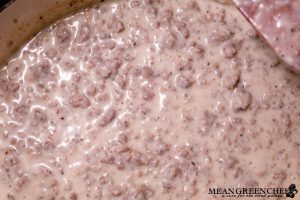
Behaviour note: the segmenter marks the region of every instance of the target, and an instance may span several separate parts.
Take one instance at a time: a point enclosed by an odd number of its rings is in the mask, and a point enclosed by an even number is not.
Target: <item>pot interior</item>
[[[40,1],[32,0],[13,0],[9,1],[2,1],[2,8],[0,11],[0,65],[4,64],[11,54],[18,50],[22,44],[30,39],[42,29],[51,23],[65,15],[71,14],[85,7],[89,6],[94,3],[104,1],[102,0],[38,0]]]

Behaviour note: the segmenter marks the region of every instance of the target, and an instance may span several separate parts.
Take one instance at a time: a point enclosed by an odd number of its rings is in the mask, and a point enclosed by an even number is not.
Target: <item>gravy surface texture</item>
[[[42,31],[16,54],[0,72],[0,200],[74,200],[97,199],[146,200],[198,200],[231,199],[209,194],[209,188],[226,188],[287,187],[292,183],[300,186],[300,77],[289,72],[272,51],[261,39],[235,7],[208,0],[121,0],[105,2],[61,20]]]

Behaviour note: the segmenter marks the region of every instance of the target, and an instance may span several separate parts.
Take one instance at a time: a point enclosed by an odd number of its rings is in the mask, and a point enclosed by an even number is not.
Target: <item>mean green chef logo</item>
[[[286,194],[286,197],[294,198],[296,196],[294,195],[298,193],[298,191],[296,188],[296,185],[295,184],[291,184],[288,189],[289,190]]]
[[[212,195],[218,195],[222,197],[235,198],[242,198],[246,197],[255,198],[255,197],[260,198],[284,198],[288,197],[290,198],[294,198],[298,192],[298,191],[295,184],[291,184],[288,188],[209,188],[209,194]]]

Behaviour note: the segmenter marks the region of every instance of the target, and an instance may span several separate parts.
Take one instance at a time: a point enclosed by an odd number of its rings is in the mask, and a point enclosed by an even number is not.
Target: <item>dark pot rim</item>
[[[1,0],[0,3],[0,12],[1,12],[16,0]]]

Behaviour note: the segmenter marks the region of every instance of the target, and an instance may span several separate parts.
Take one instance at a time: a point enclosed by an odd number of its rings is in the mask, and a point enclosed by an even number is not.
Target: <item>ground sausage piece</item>
[[[92,32],[90,25],[86,23],[85,23],[81,25],[80,25],[78,33],[78,39],[80,42],[84,42],[88,40],[91,36]]]
[[[98,74],[101,78],[105,79],[109,77],[110,77],[110,76],[112,72],[112,70],[107,67],[100,67],[100,68],[96,70],[97,76]]]
[[[13,93],[17,91],[19,89],[20,85],[18,83],[11,81],[7,80],[3,78],[4,79],[0,79],[0,90],[4,91],[3,92],[7,94],[9,93]]]
[[[155,145],[155,153],[159,154],[157,155],[162,155],[170,149],[170,145],[166,143],[159,139],[154,143]]]
[[[200,9],[198,3],[195,1],[188,1],[187,6],[186,4],[187,9],[199,11]]]
[[[47,60],[43,60],[33,66],[29,68],[31,72],[30,77],[31,80],[50,79],[52,77],[53,73],[51,71],[51,63]]]
[[[283,170],[280,171],[273,174],[273,179],[279,179],[280,181],[281,182],[282,182],[287,179],[287,173]]]
[[[25,184],[29,182],[30,180],[28,176],[23,174],[20,174],[16,180],[15,183],[16,183],[15,187],[17,191],[20,191],[25,185]]]
[[[162,20],[163,19],[171,20],[173,16],[173,11],[170,9],[165,9],[167,10],[163,10],[160,15]]]
[[[176,70],[181,71],[187,70],[191,70],[193,67],[192,66],[192,62],[184,61],[182,61],[178,63],[175,65]]]
[[[215,1],[225,4],[229,4],[233,2],[230,0],[215,0]]]
[[[153,99],[155,95],[150,86],[149,85],[145,85],[141,87],[141,97],[145,100],[149,101]]]
[[[45,123],[47,120],[47,115],[42,109],[38,109],[38,108],[33,111],[34,113],[34,118],[36,122],[41,123]]]
[[[164,47],[168,49],[172,49],[174,48],[176,44],[177,38],[174,33],[168,33],[163,40]]]
[[[74,94],[68,97],[68,102],[71,107],[78,108],[86,108],[90,106],[90,101],[85,95],[81,94]]]
[[[251,102],[251,94],[247,91],[246,90],[241,88],[236,88],[232,96],[231,103],[232,110],[235,112],[243,111],[245,110],[250,106]]]
[[[116,116],[116,112],[115,109],[108,109],[101,117],[98,124],[99,124],[99,126],[103,127],[110,123],[112,121],[113,121]]]
[[[136,0],[130,0],[129,2],[129,6],[131,9],[138,8],[140,5],[140,1]]]
[[[225,27],[219,27],[213,30],[212,31],[210,36],[209,37],[209,42],[215,43],[216,44],[224,42],[232,37],[233,34]]]
[[[116,47],[116,42],[112,41],[113,40],[109,40],[107,41],[106,41],[101,44],[101,48],[108,49],[112,50],[113,49]]]
[[[250,180],[245,180],[243,184],[244,187],[247,188],[255,188],[259,186],[258,182],[252,179],[248,179]]]
[[[8,147],[2,148],[0,150],[1,150],[1,154],[2,154],[2,152],[4,157],[0,158],[3,159],[1,162],[3,161],[3,165],[7,167],[13,167],[15,166],[20,162],[19,157],[19,153],[15,148],[7,146]]]
[[[147,5],[149,4],[149,5],[153,4],[153,0],[143,0],[143,3]]]
[[[62,25],[56,30],[55,34],[58,40],[58,43],[61,44],[67,43],[69,42],[71,38],[71,34],[70,30],[65,26],[67,25]]]
[[[114,33],[120,33],[125,30],[124,25],[121,21],[116,21],[118,20],[114,21],[112,25],[112,29]]]
[[[71,193],[69,198],[71,199],[69,200],[78,200],[78,196],[77,193],[73,192]]]
[[[206,49],[205,51],[205,47],[200,44],[196,43],[197,42],[192,42],[191,45],[192,49],[191,47],[191,51],[190,49],[192,55],[196,55],[194,56],[198,59],[201,58],[201,60],[204,56]]]
[[[150,67],[143,67],[141,70],[141,74],[143,78],[150,78],[153,74],[154,72],[152,68]]]
[[[16,106],[14,110],[13,115],[17,118],[21,119],[25,118],[25,115],[26,117],[29,111],[30,107],[28,104],[21,103],[21,104]]]
[[[239,70],[235,70],[227,69],[224,73],[221,80],[221,85],[226,88],[229,89],[233,89],[238,83],[240,79],[240,72]]]
[[[121,75],[117,75],[115,78],[115,81],[120,88],[123,89],[126,87],[127,82],[126,77]]]
[[[120,133],[117,137],[117,141],[122,144],[126,144],[128,139],[127,138],[126,134],[122,133]]]
[[[210,112],[206,110],[203,113],[202,111],[198,117],[199,125],[200,125],[199,129],[199,133],[203,134],[207,134],[211,128],[214,124],[216,120],[217,116]]]
[[[113,163],[115,159],[114,155],[106,150],[102,150],[104,151],[101,151],[99,155],[100,161],[102,163],[109,164],[113,164]]]
[[[134,165],[139,166],[143,165],[147,165],[149,164],[149,160],[146,156],[141,153],[137,151],[132,151],[129,156],[128,158],[130,162]]]
[[[173,11],[170,9],[165,9],[167,10],[163,10],[160,14],[159,18],[159,22],[160,26],[168,26],[170,23],[173,17]]]
[[[225,58],[233,58],[237,53],[237,49],[233,44],[229,43],[225,45],[224,46],[222,50],[222,52]]]
[[[177,76],[176,79],[176,85],[180,87],[180,88],[184,88],[184,89],[188,88],[193,85],[194,82],[189,78],[181,74]]]
[[[15,199],[14,194],[10,193],[9,193],[6,195],[8,200],[16,200],[16,197]]]
[[[182,172],[178,165],[179,164],[173,164],[168,166],[164,169],[163,173],[164,177],[168,179],[173,179],[180,175]]]
[[[235,167],[239,162],[237,159],[231,156],[230,155],[227,159],[226,158],[224,162],[226,169],[231,169]]]
[[[225,43],[222,48],[222,53],[224,56],[224,57],[229,59],[235,57],[237,54],[239,49],[241,48],[242,44],[243,41],[241,40],[230,40],[230,41]]]
[[[130,120],[126,115],[118,119],[117,124],[121,129],[125,129],[129,127],[130,125],[130,121],[129,123]]]
[[[121,195],[123,192],[121,187],[119,186],[115,186],[111,188],[110,187],[110,192],[112,196],[116,197]]]
[[[97,86],[93,84],[89,84],[86,89],[86,91],[87,95],[91,96],[95,96],[97,92]]]
[[[178,22],[176,26],[176,30],[186,39],[189,38],[190,34],[190,33],[187,27],[186,28],[186,24],[181,22]]]
[[[280,117],[281,117],[282,121],[283,122],[285,126],[290,127],[292,126],[292,122],[291,117],[289,113],[282,113]]]
[[[207,126],[210,126],[211,127],[215,121],[217,116],[206,110],[199,115],[199,120],[200,124]]]
[[[147,15],[154,18],[155,17],[157,16],[157,9],[154,7],[149,7],[146,11]]]

